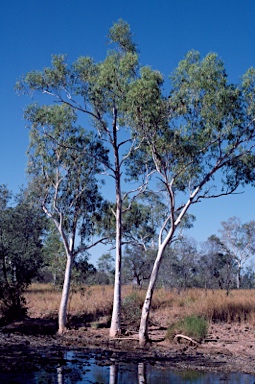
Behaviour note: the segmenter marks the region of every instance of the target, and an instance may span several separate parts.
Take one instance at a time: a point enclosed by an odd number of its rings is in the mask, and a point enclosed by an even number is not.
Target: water
[[[222,384],[226,383],[230,384],[255,384],[255,375],[251,375],[236,373],[232,374],[218,373],[208,373],[196,371],[190,371],[180,372],[157,365],[151,365],[147,363],[125,363],[112,360],[108,362],[110,365],[105,366],[98,360],[96,355],[93,357],[87,357],[80,352],[66,352],[65,357],[66,365],[61,365],[48,367],[39,371],[19,374],[19,373],[0,374],[0,383],[15,384],[81,384],[85,383],[92,384],[168,384]]]

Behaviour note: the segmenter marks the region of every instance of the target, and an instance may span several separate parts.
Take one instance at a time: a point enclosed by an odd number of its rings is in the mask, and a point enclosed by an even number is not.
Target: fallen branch
[[[180,339],[184,339],[189,341],[190,343],[194,343],[193,344],[198,346],[199,344],[198,342],[191,338],[187,336],[180,334],[176,334],[178,335],[175,335],[174,339],[178,342],[180,342]]]

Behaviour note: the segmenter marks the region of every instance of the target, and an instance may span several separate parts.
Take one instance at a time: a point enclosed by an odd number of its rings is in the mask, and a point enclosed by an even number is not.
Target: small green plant
[[[95,329],[99,329],[100,327],[100,326],[99,322],[92,322],[91,325],[92,328]]]
[[[207,334],[208,328],[208,321],[203,317],[195,315],[190,315],[192,316],[187,316],[170,327],[168,328],[166,337],[169,339],[173,339],[176,334],[182,334],[200,341],[204,339]]]

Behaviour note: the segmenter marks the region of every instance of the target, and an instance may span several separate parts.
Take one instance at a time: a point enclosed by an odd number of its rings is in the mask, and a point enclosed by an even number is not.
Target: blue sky
[[[122,18],[130,24],[135,41],[139,46],[141,63],[161,71],[167,80],[169,75],[190,48],[197,50],[204,56],[211,51],[216,52],[225,63],[230,81],[237,83],[244,72],[250,67],[255,65],[255,30],[254,26],[255,8],[255,0],[135,0],[110,0],[1,0],[0,5],[0,48],[1,52],[0,69],[0,125],[1,129],[0,172],[0,184],[6,183],[15,193],[21,185],[26,183],[25,171],[26,165],[26,157],[25,153],[28,143],[28,132],[23,115],[23,108],[32,101],[26,97],[16,95],[13,88],[20,76],[33,69],[40,69],[50,64],[52,54],[67,53],[70,63],[82,55],[88,55],[100,60],[104,58],[107,50],[106,39],[107,32],[114,22]],[[194,228],[187,234],[202,242],[220,228],[220,222],[232,216],[240,217],[243,222],[255,219],[254,197],[255,190],[247,187],[243,194],[203,202],[195,207],[192,211],[197,217]]]

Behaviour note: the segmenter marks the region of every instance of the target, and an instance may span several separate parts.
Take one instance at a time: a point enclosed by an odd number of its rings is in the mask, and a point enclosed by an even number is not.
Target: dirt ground
[[[113,359],[124,362],[144,362],[155,363],[175,369],[192,369],[208,371],[237,372],[250,373],[255,374],[255,329],[244,325],[232,324],[215,324],[211,326],[207,338],[203,343],[196,345],[184,340],[179,343],[165,339],[166,330],[155,327],[150,327],[149,333],[151,341],[144,348],[140,348],[137,339],[137,334],[126,331],[120,338],[109,340],[109,329],[78,326],[59,336],[56,332],[56,321],[42,319],[29,319],[19,322],[0,328],[0,371],[29,370],[37,370],[41,367],[65,364],[64,356],[65,350],[75,350],[84,351],[84,357],[96,352],[103,364],[111,364]]]

